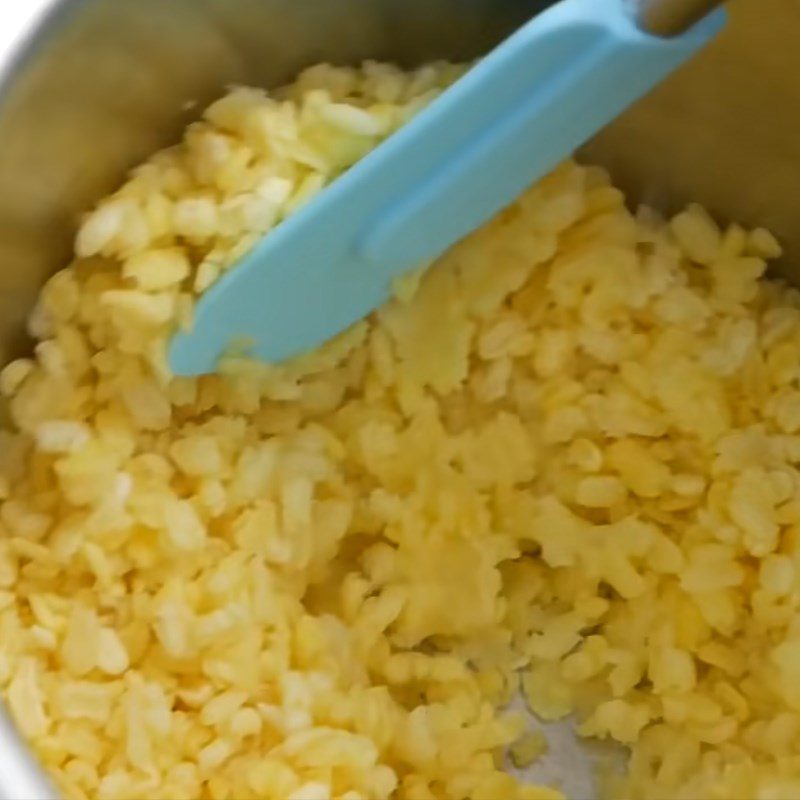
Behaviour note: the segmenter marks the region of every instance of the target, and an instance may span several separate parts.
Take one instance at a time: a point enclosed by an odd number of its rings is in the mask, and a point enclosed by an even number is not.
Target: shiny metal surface
[[[18,736],[11,723],[4,715],[0,715],[0,800],[58,800],[58,794],[35,763],[31,755]]]
[[[22,346],[22,322],[45,276],[64,263],[78,215],[119,180],[125,169],[154,149],[171,141],[195,111],[186,102],[204,103],[233,81],[275,86],[304,66],[318,61],[353,62],[369,57],[411,64],[437,58],[464,59],[480,54],[528,17],[549,4],[546,0],[73,0],[8,2],[0,8],[0,363]],[[671,211],[692,198],[704,203],[718,216],[771,227],[787,245],[786,274],[800,278],[790,265],[800,265],[800,63],[800,4],[795,0],[730,0],[732,25],[713,47],[598,136],[580,154],[584,160],[605,164],[632,197]],[[47,798],[49,789],[24,755],[6,722],[0,719],[0,800]],[[32,28],[45,10],[45,23]]]
[[[722,0],[638,0],[638,18],[642,29],[660,36],[671,36],[679,34],[687,30],[714,9],[722,5]]]

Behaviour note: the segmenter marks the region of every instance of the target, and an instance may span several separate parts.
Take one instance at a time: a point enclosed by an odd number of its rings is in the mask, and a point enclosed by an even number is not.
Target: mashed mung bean
[[[69,799],[130,799],[556,800],[558,789],[521,785],[505,766],[535,761],[545,744],[505,707],[519,689],[544,721],[576,715],[582,735],[614,740],[629,749],[627,772],[608,788],[612,796],[634,798],[790,798],[800,793],[800,294],[763,274],[781,248],[767,231],[719,226],[697,205],[668,220],[647,209],[631,213],[603,170],[565,163],[428,270],[398,283],[396,299],[319,351],[277,368],[230,358],[215,377],[174,378],[165,363],[165,342],[176,325],[191,326],[194,300],[262,236],[428,103],[461,72],[443,63],[410,72],[371,62],[358,69],[315,66],[281,91],[234,88],[189,128],[180,144],[151,158],[82,222],[72,263],[49,280],[30,319],[35,353],[6,366],[0,378],[12,422],[0,437],[0,689],[19,728]]]

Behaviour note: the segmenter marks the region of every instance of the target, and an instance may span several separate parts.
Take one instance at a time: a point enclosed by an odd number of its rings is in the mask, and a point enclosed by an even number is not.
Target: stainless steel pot
[[[66,259],[77,215],[118,181],[126,168],[173,138],[193,114],[193,103],[204,104],[232,82],[271,85],[288,80],[299,68],[318,61],[353,62],[369,57],[413,64],[436,58],[465,59],[478,55],[547,4],[546,0],[27,0],[0,6],[0,362],[23,346],[22,323],[44,278]],[[719,216],[771,227],[787,245],[786,275],[800,277],[800,205],[796,188],[800,172],[800,4],[795,0],[731,0],[732,25],[716,45],[591,142],[581,157],[607,166],[631,196],[670,211],[690,199],[700,200]],[[0,712],[0,800],[25,800],[53,795]]]

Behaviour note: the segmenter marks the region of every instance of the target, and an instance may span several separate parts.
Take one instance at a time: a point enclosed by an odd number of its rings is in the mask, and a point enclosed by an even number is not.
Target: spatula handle
[[[641,29],[651,34],[662,36],[672,36],[682,34],[716,8],[723,4],[723,0],[638,0],[639,5],[638,18]]]
[[[723,24],[724,14],[713,14],[680,36],[660,37],[645,32],[624,0],[562,0],[516,32],[449,91],[408,129],[400,131],[382,150],[386,157],[401,163],[407,189],[393,192],[388,204],[376,204],[376,212],[358,240],[359,254],[392,276],[403,265],[425,264],[514,200],[535,179],[542,176],[709,42]]]

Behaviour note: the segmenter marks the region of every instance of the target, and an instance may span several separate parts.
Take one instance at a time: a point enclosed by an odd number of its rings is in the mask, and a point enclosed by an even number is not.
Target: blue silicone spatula
[[[724,11],[712,0],[563,0],[545,10],[500,45],[412,121],[359,162],[299,212],[279,225],[199,300],[193,330],[174,335],[169,354],[171,367],[178,376],[211,373],[234,342],[248,341],[248,356],[277,363],[321,344],[364,317],[387,299],[393,277],[429,262],[504,207],[710,41],[725,23]],[[700,9],[709,12],[678,33],[667,29],[681,19]]]

